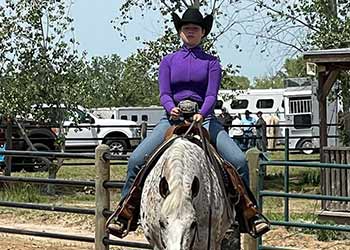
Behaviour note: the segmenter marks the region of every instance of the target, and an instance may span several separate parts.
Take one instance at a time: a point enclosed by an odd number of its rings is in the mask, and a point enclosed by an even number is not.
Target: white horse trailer
[[[225,107],[230,114],[239,114],[243,115],[247,109],[254,115],[259,111],[263,112],[263,117],[273,114],[276,115],[282,122],[284,119],[284,113],[283,94],[286,89],[249,89],[245,90],[219,90],[218,100],[222,102],[222,107]]]
[[[145,122],[153,125],[158,123],[160,119],[165,113],[164,107],[158,106],[149,106],[147,107],[121,107],[101,108],[97,108],[91,109],[94,114],[103,118],[119,119],[124,120],[130,120],[135,122],[138,124]]]
[[[284,92],[285,116],[285,121],[279,124],[291,125],[289,128],[290,133],[289,148],[293,149],[296,148],[305,148],[301,151],[308,154],[314,153],[315,148],[319,148],[319,138],[314,138],[319,136],[319,127],[314,125],[319,124],[319,104],[317,98],[317,82],[312,80],[311,85],[295,87],[287,87]],[[327,124],[337,124],[337,114],[341,108],[338,100],[331,101],[327,100],[328,103],[327,108]],[[336,137],[337,135],[337,126],[328,126],[327,133],[329,136],[328,141],[328,145],[336,145],[338,141]]]
[[[309,148],[301,151],[309,154],[315,151],[315,148],[319,148],[319,139],[314,137],[319,137],[319,128],[311,125],[314,124],[319,124],[319,109],[317,97],[317,82],[307,78],[290,78],[285,81],[286,88],[280,89],[259,89],[237,90],[220,90],[218,99],[231,115],[242,114],[248,109],[254,115],[259,111],[263,112],[263,118],[266,120],[273,114],[278,116],[280,128],[274,135],[285,137],[285,127],[282,125],[287,125],[289,129],[291,137],[289,141],[289,149],[302,148]],[[328,101],[327,123],[333,124],[337,124],[337,114],[341,108],[338,100],[333,102]],[[328,135],[332,135],[328,140],[328,145],[337,145],[337,140],[333,137],[337,135],[337,131],[336,126],[328,126]],[[278,142],[284,143],[283,139]],[[216,109],[216,113],[220,112]]]

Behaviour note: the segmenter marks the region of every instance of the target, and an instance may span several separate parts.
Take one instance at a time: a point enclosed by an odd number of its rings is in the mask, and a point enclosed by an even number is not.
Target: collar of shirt
[[[186,45],[183,45],[180,51],[184,53],[183,59],[184,57],[185,59],[188,55],[192,55],[195,58],[197,58],[199,53],[200,54],[203,53],[203,48],[202,50],[201,46],[197,45],[196,47],[190,48],[186,47]]]

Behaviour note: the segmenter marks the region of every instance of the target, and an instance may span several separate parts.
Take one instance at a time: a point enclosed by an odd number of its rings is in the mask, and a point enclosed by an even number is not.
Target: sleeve
[[[165,109],[169,114],[171,111],[175,106],[174,99],[173,101],[172,93],[170,85],[170,68],[169,63],[167,59],[167,57],[165,57],[160,63],[158,79],[159,83],[160,103]]]
[[[218,93],[220,87],[221,79],[221,67],[218,59],[216,59],[209,62],[208,83],[205,99],[201,108],[200,113],[205,117],[212,113],[215,107],[216,102]]]

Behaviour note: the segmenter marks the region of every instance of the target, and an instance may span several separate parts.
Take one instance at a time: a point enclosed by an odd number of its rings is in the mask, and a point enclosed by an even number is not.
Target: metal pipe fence
[[[47,204],[37,204],[20,202],[0,201],[0,206],[5,207],[56,212],[73,213],[78,214],[95,216],[95,237],[88,237],[76,235],[69,235],[65,234],[40,231],[35,231],[11,228],[4,227],[0,227],[0,233],[16,234],[41,237],[69,240],[82,242],[95,243],[95,250],[108,249],[109,245],[123,246],[144,249],[151,249],[148,243],[140,242],[136,242],[124,240],[111,240],[106,232],[104,226],[107,217],[111,215],[110,204],[104,209],[98,209],[101,205],[101,192],[109,193],[108,188],[115,188],[119,189],[123,187],[123,181],[111,181],[104,178],[101,182],[99,172],[107,167],[109,172],[111,160],[119,159],[121,157],[109,155],[109,147],[105,145],[100,145],[96,150],[97,153],[102,148],[102,154],[94,154],[86,153],[82,154],[50,152],[33,152],[8,150],[0,153],[7,155],[30,155],[35,157],[70,158],[95,159],[96,175],[96,181],[70,180],[55,179],[35,178],[12,176],[0,176],[0,182],[4,183],[11,182],[17,183],[19,182],[41,184],[52,184],[66,186],[74,186],[95,187],[95,197],[96,205],[94,209],[58,206]]]
[[[0,232],[7,233],[15,233],[27,235],[80,241],[91,242],[95,242],[95,250],[107,250],[109,245],[114,245],[125,246],[144,249],[151,249],[148,244],[141,242],[134,242],[119,240],[112,240],[106,232],[104,226],[107,218],[112,212],[110,207],[109,188],[120,188],[124,185],[122,181],[110,181],[110,170],[111,160],[119,160],[123,158],[122,156],[115,156],[110,154],[108,145],[101,145],[96,148],[96,153],[80,153],[40,152],[17,151],[9,150],[0,153],[7,155],[29,155],[35,157],[68,158],[72,158],[95,159],[96,173],[96,181],[85,181],[33,178],[6,176],[0,176],[0,182],[26,182],[46,184],[84,186],[95,187],[95,195],[96,205],[95,209],[89,209],[62,207],[54,206],[43,204],[34,204],[10,202],[0,202],[0,206],[51,211],[58,212],[66,212],[90,215],[94,215],[96,224],[95,233],[95,238],[59,234],[44,232],[38,232],[0,227]],[[338,164],[313,163],[304,161],[288,161],[289,149],[287,145],[285,149],[286,161],[260,161],[259,173],[258,184],[258,196],[261,207],[263,207],[263,197],[280,197],[285,199],[286,205],[291,198],[306,199],[343,201],[349,202],[350,198],[348,197],[306,194],[296,194],[290,193],[288,186],[289,180],[289,171],[285,171],[284,185],[284,192],[274,192],[263,190],[263,183],[266,172],[266,167],[271,166],[284,166],[286,170],[290,167],[299,167],[350,169],[350,165]],[[289,211],[287,205],[284,212],[284,221],[272,221],[272,225],[281,226],[343,231],[350,232],[350,227],[340,226],[293,222],[289,221]],[[263,246],[261,239],[258,249],[289,249],[285,248]],[[286,140],[288,141],[288,131]]]
[[[290,221],[289,200],[293,199],[326,200],[346,202],[350,202],[350,197],[331,195],[305,194],[295,193],[290,193],[289,184],[290,177],[289,168],[291,167],[325,169],[339,169],[350,170],[350,164],[325,163],[304,161],[289,161],[289,152],[288,143],[286,143],[285,152],[285,161],[278,161],[264,160],[259,162],[258,193],[258,198],[261,209],[263,210],[263,197],[277,197],[284,198],[284,221],[276,221],[278,220],[271,221],[271,225],[277,226],[292,227],[325,230],[330,230],[346,232],[350,232],[350,226],[331,225],[296,222]],[[266,175],[266,168],[272,166],[279,166],[284,168],[284,175],[283,186],[284,192],[268,191],[264,190],[264,178]],[[259,242],[258,249],[281,249],[286,250],[291,248],[268,246],[263,246],[262,241],[260,237]],[[288,141],[289,132],[287,128],[286,133],[286,141]]]

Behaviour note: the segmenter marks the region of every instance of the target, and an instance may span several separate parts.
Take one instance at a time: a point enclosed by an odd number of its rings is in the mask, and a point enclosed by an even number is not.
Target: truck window
[[[137,115],[132,115],[131,118],[132,121],[137,122],[138,118]]]
[[[127,115],[121,115],[120,119],[125,120],[127,120]]]
[[[256,104],[256,108],[260,109],[264,109],[271,108],[273,107],[274,101],[273,99],[259,99]]]
[[[141,120],[144,121],[148,121],[148,115],[142,115]]]
[[[311,128],[311,114],[302,114],[300,115],[294,115],[294,126],[296,129],[300,129]]]
[[[232,109],[246,109],[248,106],[248,100],[242,99],[234,99],[233,101],[232,99],[231,105],[230,105]]]

